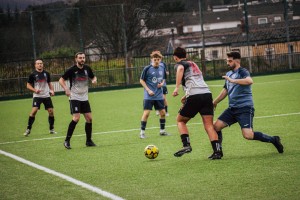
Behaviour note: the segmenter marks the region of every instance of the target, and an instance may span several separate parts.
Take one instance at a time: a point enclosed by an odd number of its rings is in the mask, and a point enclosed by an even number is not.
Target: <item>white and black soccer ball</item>
[[[158,156],[159,152],[159,149],[154,145],[149,145],[145,147],[144,152],[145,156],[150,159],[154,159]]]

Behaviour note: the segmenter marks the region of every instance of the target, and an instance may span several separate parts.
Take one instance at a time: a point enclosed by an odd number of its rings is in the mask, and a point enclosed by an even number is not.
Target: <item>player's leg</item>
[[[192,148],[190,144],[189,132],[186,123],[192,118],[185,117],[179,114],[177,116],[177,124],[178,130],[180,134],[182,145],[183,145],[182,149],[181,149],[175,153],[174,154],[175,157],[180,157],[186,153],[190,153],[192,150]]]
[[[145,100],[144,98],[143,105],[143,113],[141,119],[141,123],[140,138],[142,139],[146,138],[145,132],[147,124],[147,121],[153,106],[154,105],[154,101],[152,100]]]
[[[164,100],[156,100],[155,102],[154,100],[154,105],[155,109],[159,110],[160,116],[159,122],[160,124],[160,136],[166,136],[170,135],[165,131],[166,118],[165,120],[166,112],[164,108]]]
[[[24,134],[24,136],[28,136],[30,133],[32,128],[33,122],[34,124],[36,114],[40,108],[40,99],[35,97],[36,98],[33,98],[32,108],[28,118],[27,128]]]
[[[50,97],[45,99],[44,100],[45,109],[48,111],[48,115],[49,129],[49,133],[51,134],[55,134],[58,132],[55,132],[54,127],[54,111],[52,101]]]
[[[270,136],[264,133],[257,131],[253,131],[253,127],[254,109],[252,108],[243,108],[243,112],[237,116],[238,120],[238,121],[242,131],[243,137],[248,140],[257,140],[263,142],[271,143],[275,146],[279,153],[283,153],[284,150],[282,149],[284,148],[282,144],[279,136]]]
[[[213,115],[201,115],[204,127],[205,130],[208,135],[210,141],[212,146],[213,152],[213,153],[209,158],[213,160],[214,159],[221,159],[221,158],[223,155],[221,150],[221,146],[219,140],[218,141],[218,136],[214,128],[213,123]]]
[[[74,131],[77,124],[80,119],[80,102],[76,100],[70,100],[70,108],[72,116],[72,120],[69,124],[66,137],[65,140],[64,145],[67,149],[71,149],[70,142],[72,136]]]

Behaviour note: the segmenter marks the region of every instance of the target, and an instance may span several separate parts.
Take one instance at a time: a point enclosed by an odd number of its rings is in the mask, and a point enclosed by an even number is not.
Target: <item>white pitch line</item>
[[[83,182],[66,175],[55,171],[37,164],[30,161],[24,159],[13,154],[0,150],[0,154],[1,154],[16,160],[27,165],[45,172],[52,175],[56,176],[74,184],[82,187],[86,189],[91,191],[108,198],[114,200],[124,200],[124,199],[111,193],[110,193],[99,188]]]
[[[60,136],[56,137],[42,138],[36,139],[15,141],[5,142],[0,143],[0,145],[9,144],[19,143],[35,141],[39,141],[48,140],[65,138],[65,136]],[[114,133],[120,133],[129,132],[140,131],[140,128],[135,128],[137,129],[118,130],[111,131],[97,132],[93,133],[93,135],[109,134]],[[281,117],[295,115],[300,115],[300,112],[296,112],[296,113],[276,114],[277,115],[263,116],[254,117],[255,119],[259,119],[277,117]],[[198,122],[200,123],[195,122],[197,123],[188,123],[188,126],[193,125],[198,125],[203,123]],[[73,137],[77,137],[86,136],[86,134],[81,134],[77,135],[73,135]],[[152,129],[157,129],[161,127],[147,127],[147,130]],[[166,125],[166,127],[175,127],[178,125],[174,124],[176,125]]]

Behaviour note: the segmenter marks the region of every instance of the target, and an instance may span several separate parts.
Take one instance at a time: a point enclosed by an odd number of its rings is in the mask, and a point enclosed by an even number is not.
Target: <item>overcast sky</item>
[[[0,0],[0,6],[4,9],[8,8],[7,7],[8,4],[13,11],[17,5],[17,8],[21,9],[25,9],[28,5],[38,5],[48,3],[59,1],[65,1],[63,0]]]

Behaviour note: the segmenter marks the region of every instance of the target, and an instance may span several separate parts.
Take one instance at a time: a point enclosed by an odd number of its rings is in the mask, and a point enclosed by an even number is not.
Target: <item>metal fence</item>
[[[90,85],[92,90],[98,90],[118,88],[126,88],[134,86],[139,86],[140,75],[144,67],[145,66],[149,65],[150,59],[147,55],[144,57],[136,57],[132,59],[132,67],[128,68],[123,67],[121,68],[113,68],[107,67],[107,69],[98,69],[94,65],[94,72],[97,77],[98,81],[97,85]],[[0,99],[3,99],[19,97],[26,97],[32,94],[30,91],[26,89],[26,85],[28,76],[33,69],[33,63],[29,62],[20,63],[16,62],[16,68],[12,70],[7,70],[13,68],[0,68],[2,76],[5,72],[9,78],[0,77]],[[272,57],[260,56],[251,57],[252,65],[252,75],[286,72],[300,71],[300,53],[292,55],[292,69],[290,69],[288,64],[289,54],[279,54]],[[45,61],[45,70],[49,71],[52,75],[52,82],[57,93],[63,90],[59,85],[58,81],[64,71],[73,64],[73,59],[65,59],[51,59]],[[205,67],[206,67],[204,76],[206,80],[211,79],[220,79],[228,70],[225,60],[214,60],[205,62]],[[164,55],[164,62],[166,62],[169,71],[169,75],[167,78],[167,83],[174,83],[176,74],[174,68],[175,63],[173,60],[172,55]],[[241,59],[241,66],[249,69],[249,61],[247,57]],[[194,60],[202,70],[204,70],[200,58]],[[191,52],[189,53],[192,58]]]

